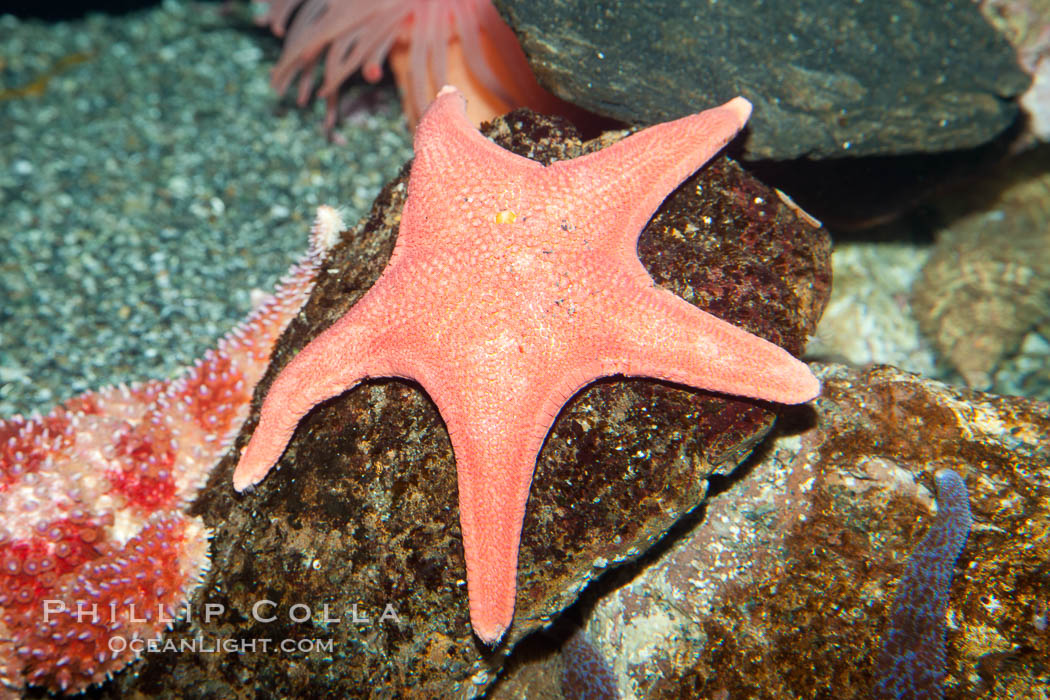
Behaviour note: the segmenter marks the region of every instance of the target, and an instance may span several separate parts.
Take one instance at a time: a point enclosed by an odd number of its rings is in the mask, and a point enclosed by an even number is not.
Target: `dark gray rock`
[[[497,7],[514,28],[541,83],[557,95],[594,112],[628,122],[652,124],[698,111],[742,94],[756,105],[745,144],[747,159],[819,158],[943,151],[973,147],[993,138],[1013,122],[1019,111],[1013,99],[1025,90],[1030,81],[1018,66],[1014,50],[982,17],[973,3],[938,0],[879,0],[875,2],[828,3],[824,0],[706,2],[603,0],[494,0]]]

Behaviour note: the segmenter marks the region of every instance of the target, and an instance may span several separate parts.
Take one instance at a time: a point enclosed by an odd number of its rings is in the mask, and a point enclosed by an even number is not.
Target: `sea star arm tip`
[[[741,127],[749,118],[753,108],[749,100],[741,96],[737,96],[718,108],[728,110],[734,114]]]
[[[754,336],[746,347],[749,354],[754,353],[753,357],[739,360],[725,376],[727,383],[725,388],[712,388],[723,393],[783,404],[794,405],[806,403],[819,396],[821,386],[819,381],[806,364],[775,344]]]
[[[751,105],[745,98],[737,97],[722,105],[672,121],[647,127],[608,147],[579,158],[553,163],[547,170],[560,172],[571,182],[574,193],[582,192],[606,205],[592,213],[592,224],[596,230],[617,231],[622,245],[633,254],[638,235],[664,199],[689,176],[696,172],[740,132],[751,113]]]
[[[252,464],[251,462],[244,463],[243,454],[240,462],[239,460],[233,476],[233,485],[236,492],[241,493],[254,486],[261,481],[268,472],[270,467],[262,468],[251,468]]]
[[[620,307],[616,316],[608,315],[605,345],[612,349],[619,361],[608,363],[613,373],[630,376],[655,377],[709,391],[786,404],[805,403],[819,395],[820,384],[807,365],[779,346],[699,309],[668,291],[654,286],[650,278],[636,305]]]
[[[505,173],[510,163],[527,170],[541,170],[542,166],[534,161],[506,150],[484,136],[467,117],[465,98],[455,87],[445,86],[424,113],[417,128],[413,143],[415,156],[412,164],[413,176],[409,184],[409,191],[420,190],[428,184],[439,186],[441,195],[447,196],[449,173],[472,173],[481,180],[481,174],[495,175]]]
[[[500,623],[488,623],[475,620],[472,613],[472,627],[476,636],[485,644],[491,648],[497,646],[505,633],[508,626]]]
[[[269,389],[260,411],[259,421],[235,468],[233,479],[235,489],[240,492],[261,481],[280,458],[289,443],[300,420],[316,405],[351,388],[366,377],[386,374],[376,370],[383,358],[380,354],[366,352],[373,345],[374,335],[358,322],[359,313],[352,312],[308,344],[278,375]],[[362,302],[356,309],[361,312],[369,307]]]

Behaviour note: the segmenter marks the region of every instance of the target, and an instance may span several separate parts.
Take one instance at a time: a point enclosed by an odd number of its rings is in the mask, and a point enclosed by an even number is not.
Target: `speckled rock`
[[[269,289],[302,251],[305,234],[318,204],[340,206],[348,222],[366,215],[377,193],[412,152],[392,85],[377,92],[373,109],[357,111],[339,131],[341,146],[327,141],[320,127],[322,104],[309,111],[294,109],[291,99],[279,102],[269,85],[269,72],[280,47],[239,12],[228,12],[247,3],[182,0],[121,0],[100,2],[15,2],[25,11],[86,11],[92,6],[124,7],[126,11],[55,22],[20,20],[4,13],[13,3],[0,2],[0,416],[41,412],[79,393],[122,382],[172,378],[252,309],[254,296]]]
[[[929,337],[945,362],[954,367],[971,387],[1050,398],[1050,349],[1018,367],[1016,362],[1002,377],[997,376],[1005,361],[1016,354],[1027,336],[1050,324],[1050,150],[1042,146],[1004,164],[970,186],[941,199],[938,206],[943,224],[937,234],[937,241],[914,287],[913,306],[922,331]]]
[[[566,0],[494,0],[517,34],[540,82],[558,96],[594,112],[632,123],[653,123],[688,114],[743,93],[755,106],[745,147],[748,159],[826,158],[847,155],[882,155],[962,149],[985,143],[1007,127],[1019,112],[1012,99],[1026,90],[1030,80],[1018,67],[1015,52],[986,22],[972,2],[933,3],[923,0],[836,3],[832,12],[826,0],[705,2],[605,0],[583,3]]]
[[[913,284],[929,254],[929,247],[910,241],[885,240],[875,236],[875,240],[836,240],[832,258],[834,281],[832,293],[815,335],[807,346],[806,354],[809,359],[859,366],[870,364],[890,364],[904,370],[938,378],[934,352],[919,330],[918,323],[905,300],[910,297]],[[906,238],[908,231],[901,226],[887,230],[896,237]]]
[[[107,690],[112,696],[253,696],[256,684],[275,696],[474,697],[489,687],[512,645],[559,614],[591,579],[615,564],[636,557],[703,499],[709,474],[732,471],[773,424],[775,413],[770,405],[724,398],[652,381],[602,381],[581,392],[562,412],[540,457],[525,520],[519,567],[516,617],[505,644],[490,653],[472,636],[468,615],[453,454],[437,409],[416,385],[375,380],[325,403],[303,420],[281,464],[251,495],[235,495],[230,484],[234,453],[220,465],[195,508],[214,531],[212,573],[195,605],[223,604],[226,611],[209,622],[198,616],[169,635],[175,641],[203,638],[331,640],[329,650],[228,654],[158,653]],[[685,183],[659,210],[639,242],[642,260],[656,280],[688,300],[798,353],[815,325],[829,292],[829,239],[730,161],[718,159]],[[310,302],[282,340],[255,403],[287,360],[355,303],[377,278],[391,251],[406,189],[406,171],[382,192],[366,224],[346,234],[333,251]],[[510,115],[492,131],[502,144],[539,161],[582,154],[599,143],[579,144],[564,125],[521,112]],[[254,622],[251,608],[260,599],[274,600],[277,621]],[[398,613],[399,621],[379,619],[388,604]],[[348,612],[355,606],[368,623],[355,623]],[[301,625],[288,620],[298,612],[310,618]]]
[[[888,367],[854,370],[829,364],[817,370],[825,390],[814,406],[794,410],[795,421],[777,423],[776,436],[730,487],[710,499],[700,517],[626,583],[589,604],[586,631],[593,644],[611,662],[624,698],[868,698],[879,670],[875,665],[896,588],[907,558],[932,522],[934,472],[948,466],[967,482],[974,520],[970,539],[957,564],[948,617],[946,698],[1041,697],[1050,682],[1045,660],[1050,657],[1050,581],[1045,564],[1050,558],[1050,404],[961,390]],[[549,676],[535,667],[559,663],[550,655],[517,672],[535,678]],[[517,673],[500,684],[515,685]]]

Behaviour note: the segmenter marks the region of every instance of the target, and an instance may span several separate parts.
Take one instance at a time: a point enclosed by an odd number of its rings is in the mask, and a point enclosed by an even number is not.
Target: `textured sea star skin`
[[[751,106],[740,97],[721,107],[644,130],[600,152],[546,166],[508,152],[485,138],[466,120],[463,98],[446,86],[424,116],[417,131],[407,198],[393,255],[379,280],[349,312],[300,352],[276,378],[264,402],[258,424],[232,477],[237,491],[258,483],[280,458],[301,417],[316,404],[370,377],[398,377],[417,381],[435,402],[448,430],[455,455],[472,627],[482,641],[496,644],[513,619],[517,557],[524,512],[538,452],[559,410],[576,391],[600,377],[618,375],[658,378],[703,389],[787,403],[805,402],[819,394],[819,383],[806,366],[779,347],[705,313],[653,283],[635,253],[640,231],[667,194],[722,148],[746,122]]]
[[[0,420],[0,698],[19,697],[25,684],[45,687],[52,692],[76,693],[103,680],[135,659],[140,650],[119,641],[156,638],[172,623],[209,569],[208,531],[201,519],[184,512],[247,418],[254,387],[267,367],[272,346],[309,295],[322,260],[343,225],[334,209],[320,208],[309,251],[256,309],[178,379],[106,388],[74,397],[44,416]]]
[[[879,698],[943,698],[942,681],[946,672],[945,619],[955,564],[966,543],[973,523],[967,488],[961,476],[951,469],[944,469],[936,475],[938,512],[934,523],[909,558],[905,572],[898,585],[879,661],[879,678],[872,694]]]

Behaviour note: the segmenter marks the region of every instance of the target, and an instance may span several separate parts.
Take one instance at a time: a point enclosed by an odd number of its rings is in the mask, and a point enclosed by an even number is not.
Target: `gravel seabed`
[[[391,86],[350,87],[359,107],[341,124],[333,144],[322,131],[323,104],[300,108],[271,90],[268,74],[280,51],[280,41],[253,24],[244,4],[231,4],[235,13],[223,13],[224,4],[169,0],[146,10],[120,16],[90,15],[83,20],[49,23],[0,16],[0,419],[19,413],[44,412],[73,395],[110,384],[174,377],[250,311],[253,292],[267,291],[305,249],[309,225],[318,204],[339,205],[349,225],[365,214],[379,190],[411,156],[411,139],[401,116],[396,90]],[[883,363],[958,383],[960,378],[940,364],[919,331],[909,308],[910,286],[928,251],[903,232],[894,246],[837,241],[834,259],[835,293],[807,356],[856,364]],[[1047,397],[1047,341],[1033,332],[1019,356],[1003,363],[993,392]]]
[[[271,90],[268,76],[281,44],[242,14],[223,14],[221,5],[170,0],[146,10],[121,16],[91,15],[79,21],[48,23],[0,17],[0,169],[0,417],[46,410],[72,395],[109,384],[173,377],[250,311],[252,290],[268,291],[306,247],[309,224],[318,204],[340,205],[349,224],[365,214],[379,190],[412,154],[394,87],[369,88],[367,106],[348,118],[338,131],[346,144],[330,143],[321,129],[322,103],[301,110]],[[39,94],[17,94],[20,87],[43,85]]]

